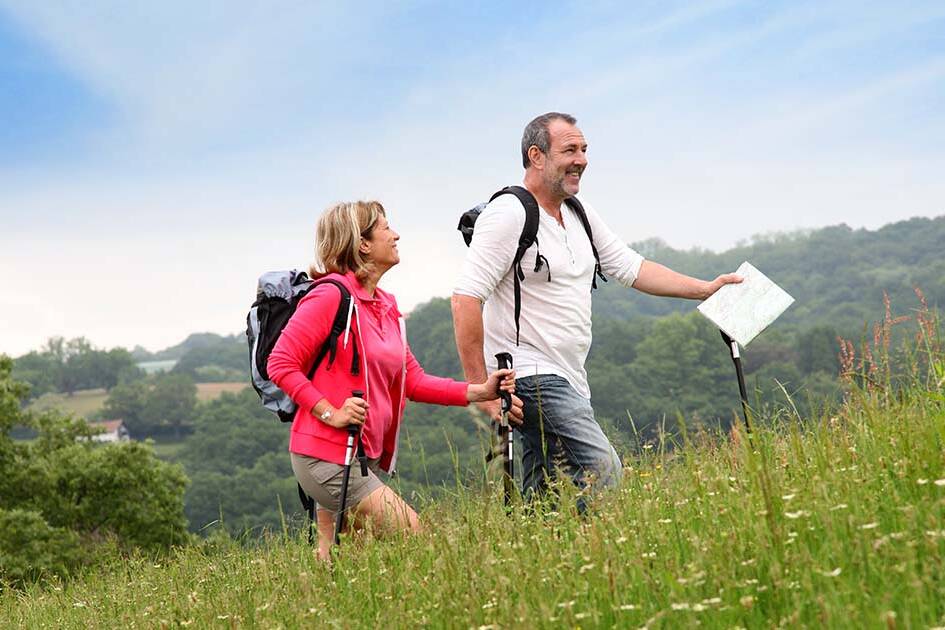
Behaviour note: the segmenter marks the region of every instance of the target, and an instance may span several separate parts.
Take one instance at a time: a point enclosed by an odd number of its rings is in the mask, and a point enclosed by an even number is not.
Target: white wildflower
[[[830,508],[830,511],[836,511],[846,509],[848,508],[848,505],[844,503],[841,503],[837,505]]]
[[[790,494],[784,495],[780,498],[785,501],[789,501],[793,499],[796,495],[797,494],[792,493]]]
[[[689,610],[691,605],[687,602],[681,602],[679,603],[672,603],[671,606],[672,610]]]
[[[867,523],[860,526],[860,529],[865,530],[875,529],[879,525],[878,522],[869,522],[871,523]]]
[[[828,577],[836,577],[840,575],[842,571],[841,567],[838,567],[831,571],[819,571],[823,576]]]
[[[935,480],[934,484],[939,487],[945,487],[945,478],[941,479]]]
[[[920,478],[917,480],[917,484],[920,485],[927,485],[929,480],[924,478]]]

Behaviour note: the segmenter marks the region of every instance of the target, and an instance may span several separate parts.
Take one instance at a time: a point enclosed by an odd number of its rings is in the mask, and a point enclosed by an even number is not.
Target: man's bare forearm
[[[484,335],[481,304],[477,298],[454,294],[451,299],[454,328],[457,349],[464,372],[466,380],[472,383],[481,383],[487,379],[487,375],[483,351],[483,339]]]
[[[711,283],[678,273],[660,264],[647,260],[642,263],[639,273],[632,286],[636,289],[651,295],[692,299],[704,299],[710,295],[710,287]]]

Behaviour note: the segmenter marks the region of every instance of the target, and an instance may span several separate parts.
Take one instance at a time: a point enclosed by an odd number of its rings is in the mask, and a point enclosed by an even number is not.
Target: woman
[[[334,361],[323,360],[310,380],[307,374],[323,341],[327,338],[341,301],[340,289],[328,282],[317,285],[302,299],[270,355],[266,368],[271,379],[299,405],[292,427],[289,447],[293,470],[301,486],[318,504],[319,557],[327,560],[333,532],[335,513],[339,508],[348,425],[361,425],[360,438],[369,463],[369,474],[363,477],[357,466],[352,467],[345,508],[353,508],[355,527],[369,522],[375,531],[419,531],[416,512],[376,476],[379,470],[391,472],[395,464],[399,428],[406,399],[444,405],[459,405],[497,399],[499,390],[514,392],[514,373],[510,370],[497,370],[483,384],[468,384],[425,374],[407,345],[404,323],[393,296],[377,287],[382,276],[400,261],[397,246],[399,235],[391,229],[380,202],[341,203],[329,208],[318,221],[316,265],[311,270],[312,277],[330,279],[343,283],[350,291],[352,306],[345,335],[339,340]],[[366,400],[351,395],[356,389],[365,392]]]

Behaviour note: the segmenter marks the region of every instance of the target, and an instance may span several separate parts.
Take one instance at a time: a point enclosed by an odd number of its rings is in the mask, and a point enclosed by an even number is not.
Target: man
[[[525,174],[523,186],[539,203],[537,240],[522,257],[521,310],[517,329],[514,312],[514,280],[511,268],[526,215],[525,207],[515,194],[500,195],[481,212],[452,304],[456,342],[466,377],[470,382],[483,382],[487,376],[486,358],[507,350],[512,353],[517,376],[516,393],[523,403],[523,411],[511,415],[521,434],[524,494],[540,493],[557,466],[562,468],[580,488],[592,490],[617,484],[621,473],[621,461],[594,417],[584,364],[591,344],[591,288],[597,266],[592,245],[577,213],[564,201],[578,194],[581,178],[587,166],[587,144],[572,115],[553,112],[535,118],[525,127],[521,148]],[[622,284],[653,295],[704,300],[725,284],[742,281],[733,274],[721,275],[710,283],[683,275],[644,258],[621,241],[601,219],[592,206],[582,201],[603,273]],[[494,421],[500,417],[499,401],[479,405]],[[584,509],[583,495],[578,508]]]

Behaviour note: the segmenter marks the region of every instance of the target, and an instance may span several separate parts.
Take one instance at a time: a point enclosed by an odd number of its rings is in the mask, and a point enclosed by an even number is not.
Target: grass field
[[[202,401],[212,400],[219,397],[222,392],[236,393],[250,386],[245,382],[225,382],[223,383],[197,383],[198,393],[198,399]]]
[[[302,536],[285,532],[249,549],[226,538],[213,538],[161,558],[118,558],[67,583],[55,582],[0,593],[0,618],[12,627],[149,627],[488,628],[733,627],[945,628],[945,357],[940,345],[926,367],[899,374],[912,382],[893,384],[893,372],[871,358],[844,359],[848,397],[843,407],[816,418],[799,418],[789,404],[759,419],[752,434],[679,436],[675,449],[664,440],[627,459],[621,486],[600,498],[584,518],[574,513],[575,490],[566,483],[556,504],[516,506],[507,514],[497,491],[460,488],[420,510],[426,531],[410,537],[343,539],[331,567],[319,562]]]
[[[908,395],[903,401],[874,396],[860,398],[835,415],[805,423],[786,414],[770,419],[775,426],[727,440],[685,444],[671,453],[656,445],[628,464],[622,485],[584,519],[572,513],[573,493],[565,486],[559,508],[504,513],[500,497],[457,489],[455,496],[424,509],[425,533],[405,539],[343,541],[331,569],[319,563],[301,536],[273,537],[263,548],[246,549],[225,540],[189,547],[166,559],[123,559],[72,582],[0,595],[0,617],[17,627],[226,626],[363,628],[640,627],[842,627],[931,628],[945,625],[945,408],[937,398]]]
[[[81,390],[69,395],[57,393],[46,393],[39,397],[29,406],[34,411],[57,410],[84,417],[101,409],[107,396],[106,390],[100,389]]]
[[[108,395],[104,389],[93,389],[91,390],[80,390],[71,395],[56,393],[48,393],[38,398],[31,404],[30,408],[37,411],[55,409],[80,416],[85,417],[101,409]],[[237,392],[249,386],[246,382],[226,382],[222,383],[196,383],[198,400],[203,401],[212,400],[220,396],[224,392]]]

